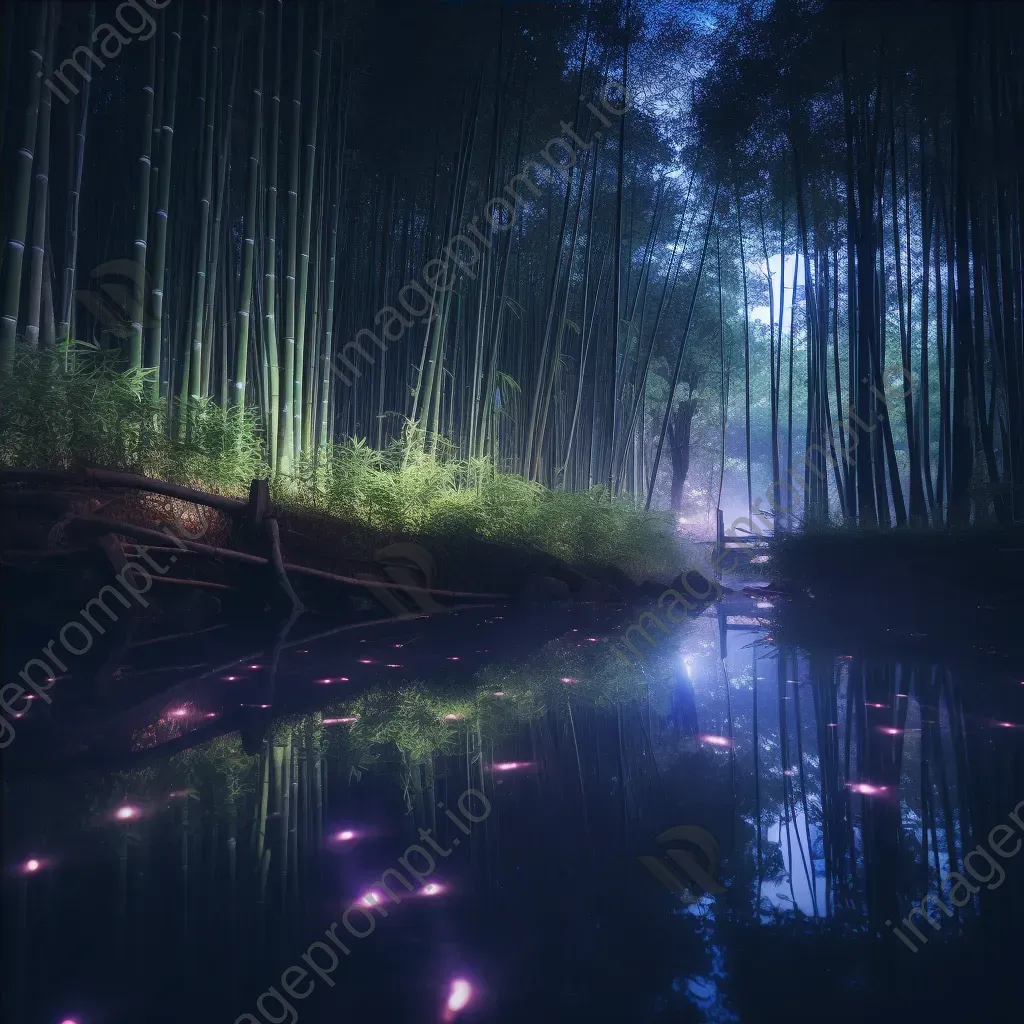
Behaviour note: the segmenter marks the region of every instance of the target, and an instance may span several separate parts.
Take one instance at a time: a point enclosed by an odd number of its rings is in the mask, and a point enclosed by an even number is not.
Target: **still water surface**
[[[916,645],[911,661],[873,655],[870,637],[886,628],[865,618],[862,650],[788,646],[766,603],[734,600],[663,636],[640,661],[616,655],[625,610],[483,608],[345,629],[299,621],[284,635],[219,629],[132,647],[100,696],[83,697],[82,680],[59,679],[52,706],[26,716],[8,762],[4,817],[4,1014],[20,1024],[144,1022],[398,1022],[655,1021],[966,1020],[994,1011],[1019,1017],[1024,897],[1024,755],[1024,679],[1018,639],[951,659]],[[910,910],[930,893],[933,926]],[[690,838],[658,840],[676,825]]]

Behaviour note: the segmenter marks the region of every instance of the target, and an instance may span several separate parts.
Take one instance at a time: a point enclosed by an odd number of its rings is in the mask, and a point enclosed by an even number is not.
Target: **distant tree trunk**
[[[667,432],[672,473],[670,499],[670,507],[677,513],[682,510],[683,493],[690,462],[690,439],[692,420],[696,406],[691,389],[686,399],[682,400],[669,420]]]

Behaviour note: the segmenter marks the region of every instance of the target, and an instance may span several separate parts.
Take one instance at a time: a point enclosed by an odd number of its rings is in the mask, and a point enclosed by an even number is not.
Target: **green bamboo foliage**
[[[18,348],[90,338],[119,369],[145,370],[165,428],[186,445],[192,411],[206,416],[208,399],[258,427],[268,469],[282,485],[337,457],[330,445],[355,438],[380,451],[406,439],[408,468],[423,456],[471,458],[551,487],[601,489],[657,504],[672,491],[659,449],[692,421],[693,471],[754,497],[758,478],[802,477],[804,496],[780,509],[779,526],[798,528],[803,517],[892,526],[1018,519],[1024,506],[1024,319],[1020,283],[1021,196],[1016,177],[1021,75],[1013,42],[1020,15],[992,8],[972,20],[942,9],[932,55],[900,43],[874,64],[863,39],[903,31],[879,15],[806,10],[806,40],[786,20],[796,0],[747,7],[711,31],[724,48],[698,89],[665,69],[693,64],[667,35],[651,30],[651,0],[563,4],[558,29],[534,24],[537,12],[462,10],[458,25],[444,14],[387,27],[374,6],[218,0],[162,16],[153,35],[100,66],[91,62],[62,122],[54,66],[95,29],[95,9],[49,1],[17,8],[13,106],[6,115],[6,235],[0,296],[0,368],[9,374]],[[662,110],[623,104],[609,67],[650,87],[648,66],[681,94],[693,144],[681,158],[666,141]],[[431,103],[407,116],[393,102],[418,90],[403,59],[383,81],[373,41],[387,35],[395,45],[423,41]],[[762,50],[787,71],[766,112],[732,126],[722,110],[758,110],[753,54]],[[721,257],[694,291],[713,181],[737,206],[717,221]],[[743,350],[744,390],[719,411],[723,371]],[[807,38],[834,59],[819,80],[801,62]],[[138,149],[122,162],[114,122],[143,129]],[[130,264],[131,287],[97,278],[94,267]],[[103,301],[76,307],[74,296],[87,278]],[[744,436],[720,428],[743,407]],[[806,110],[818,110],[827,132],[806,125]],[[477,45],[472,63],[457,56],[467,37]],[[686,408],[666,408],[667,394],[683,391]],[[680,346],[693,307],[687,352]],[[764,325],[750,310],[768,306]]]

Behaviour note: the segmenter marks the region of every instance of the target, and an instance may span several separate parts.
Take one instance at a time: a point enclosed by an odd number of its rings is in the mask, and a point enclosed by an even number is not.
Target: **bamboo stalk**
[[[0,320],[0,373],[8,373],[13,369],[21,292],[25,245],[27,234],[30,195],[40,107],[41,78],[46,48],[49,5],[41,3],[37,5],[37,17],[33,48],[31,52],[37,72],[30,77],[21,148],[18,150],[12,204],[12,222],[6,244],[4,264],[4,287],[2,313]]]

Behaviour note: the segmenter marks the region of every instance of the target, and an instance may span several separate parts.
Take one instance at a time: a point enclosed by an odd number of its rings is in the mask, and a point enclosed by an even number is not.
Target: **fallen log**
[[[233,516],[244,516],[249,508],[248,503],[238,499],[217,495],[135,474],[94,468],[83,468],[72,470],[53,470],[10,468],[2,468],[0,472],[0,483],[15,482],[73,484],[91,484],[98,487],[113,487],[138,489],[209,507]]]

